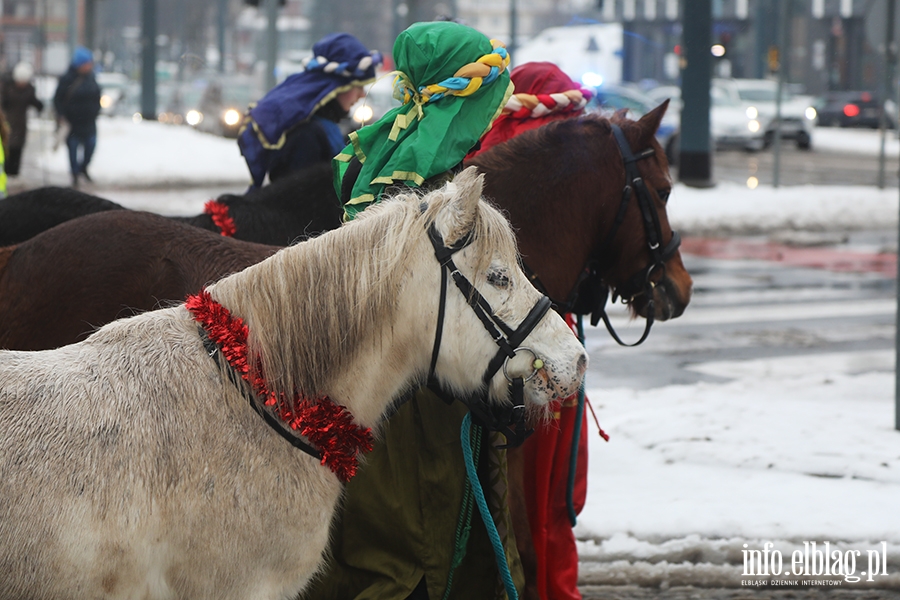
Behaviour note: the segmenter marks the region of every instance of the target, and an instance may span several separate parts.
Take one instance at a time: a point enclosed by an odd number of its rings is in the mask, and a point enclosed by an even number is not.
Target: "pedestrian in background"
[[[266,174],[273,181],[319,162],[331,160],[347,143],[337,123],[349,113],[349,109],[364,95],[364,86],[374,80],[376,67],[382,63],[382,56],[376,51],[370,52],[358,39],[348,33],[336,33],[327,36],[313,45],[313,56],[306,62],[304,71],[290,76],[283,82],[268,92],[259,102],[252,106],[245,117],[239,134],[238,143],[250,171],[254,188],[262,187]]]
[[[29,107],[33,107],[40,113],[43,109],[43,103],[37,98],[35,88],[32,83],[33,69],[29,63],[21,62],[14,67],[10,78],[4,78],[0,92],[0,105],[8,120],[10,131],[7,147],[5,170],[8,175],[15,176],[19,174],[22,155],[27,135],[27,112]]]
[[[93,55],[87,48],[77,47],[68,71],[60,78],[54,98],[54,105],[57,112],[57,117],[65,120],[70,128],[66,141],[68,148],[73,187],[78,187],[80,175],[88,181],[92,181],[87,169],[95,149],[97,136],[96,121],[100,111],[100,89],[95,78],[93,68]],[[79,158],[79,148],[82,154]]]

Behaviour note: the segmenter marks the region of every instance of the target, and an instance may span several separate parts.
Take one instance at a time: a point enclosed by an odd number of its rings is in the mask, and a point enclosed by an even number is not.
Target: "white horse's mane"
[[[354,359],[363,339],[376,333],[373,324],[393,321],[397,294],[420,292],[401,288],[401,279],[420,257],[411,249],[423,238],[441,208],[454,192],[445,188],[423,196],[413,193],[400,195],[370,207],[354,221],[314,239],[284,249],[264,261],[209,287],[211,295],[248,325],[250,356],[258,356],[271,391],[290,393],[299,389],[310,397],[324,390],[334,375],[343,372]],[[509,256],[516,251],[515,239],[506,219],[493,207],[481,201],[472,236],[473,243],[487,244],[476,272],[483,272],[495,254]],[[439,268],[437,261],[433,259],[424,268]],[[424,294],[438,294],[440,290],[420,290]],[[355,226],[358,221],[366,221],[366,227]]]

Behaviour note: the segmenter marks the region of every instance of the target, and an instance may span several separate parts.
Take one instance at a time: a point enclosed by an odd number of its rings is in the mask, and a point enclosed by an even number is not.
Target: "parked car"
[[[208,80],[196,80],[191,86],[190,100],[182,103],[183,111],[182,116],[173,122],[183,122],[198,130],[230,138],[237,138],[243,120],[243,116],[251,102],[257,99],[259,93],[249,78],[234,77],[223,80],[212,78]]]
[[[383,75],[379,73],[377,79],[372,83],[366,86],[366,95],[354,104],[349,111],[349,118],[346,124],[342,123],[352,130],[368,125],[378,120],[387,112],[401,103],[393,97],[393,87],[394,75]]]
[[[120,105],[124,104],[129,92],[133,87],[132,83],[128,76],[122,73],[101,71],[95,74],[97,83],[101,89],[101,97],[100,101],[101,109],[101,114],[111,116],[119,113]]]
[[[746,110],[740,102],[732,98],[718,87],[712,86],[710,90],[711,97],[710,112],[710,126],[712,139],[716,148],[736,147],[751,151],[761,150],[765,145],[764,133],[760,122],[747,116]],[[681,90],[679,86],[660,86],[647,91],[647,95],[657,103],[670,98],[669,111],[679,115],[682,109]]]
[[[862,127],[876,128],[880,127],[882,104],[874,93],[867,91],[832,91],[823,95],[817,102],[818,124],[823,126]],[[889,100],[886,126],[893,129],[897,126],[895,104]]]
[[[639,90],[622,85],[608,84],[595,89],[595,96],[588,105],[586,110],[603,114],[608,116],[621,109],[629,109],[631,118],[639,118],[658,106],[662,101],[657,102]],[[670,107],[666,112],[656,134],[657,139],[665,151],[670,164],[678,165],[678,139],[680,120],[679,111]]]
[[[813,131],[817,120],[817,112],[810,97],[796,96],[790,93],[786,87],[782,92],[781,103],[781,122],[776,124],[776,103],[778,96],[778,82],[766,79],[714,79],[712,85],[733,101],[742,105],[748,117],[758,120],[764,133],[764,143],[767,147],[772,141],[777,127],[783,139],[790,139],[795,141],[798,148],[807,150],[811,148]]]

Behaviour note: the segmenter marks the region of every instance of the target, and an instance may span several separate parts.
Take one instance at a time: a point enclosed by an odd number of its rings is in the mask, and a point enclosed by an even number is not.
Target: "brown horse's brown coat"
[[[197,291],[206,284],[261,261],[277,251],[277,247],[235,240],[149,213],[130,211],[107,211],[71,220],[11,248],[11,252],[0,251],[0,349],[37,350],[59,347],[85,338],[95,329],[115,319],[183,300],[186,295]]]

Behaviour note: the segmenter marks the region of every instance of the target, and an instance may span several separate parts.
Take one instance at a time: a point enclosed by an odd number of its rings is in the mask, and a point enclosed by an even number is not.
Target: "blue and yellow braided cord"
[[[503,44],[497,40],[491,39],[493,50],[472,63],[468,63],[456,71],[453,76],[435,84],[421,86],[416,90],[407,76],[403,73],[398,73],[394,79],[395,97],[405,105],[412,102],[415,110],[404,114],[398,114],[388,139],[395,141],[401,129],[406,129],[414,117],[420,120],[424,117],[423,106],[449,96],[465,97],[473,94],[483,86],[494,82],[510,64],[510,58]]]

